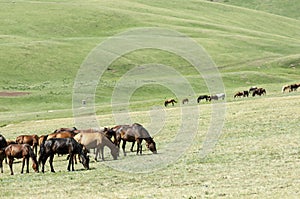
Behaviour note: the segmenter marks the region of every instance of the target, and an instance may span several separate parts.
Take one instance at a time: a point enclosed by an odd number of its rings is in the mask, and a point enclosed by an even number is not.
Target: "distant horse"
[[[266,95],[266,90],[263,88],[257,88],[257,89],[253,91],[252,95],[253,97],[256,95],[262,96],[260,95]]]
[[[188,98],[186,98],[182,100],[182,104],[188,103],[189,102]]]
[[[39,137],[38,136],[34,134],[35,135],[21,135],[16,138],[16,143],[21,144],[29,144],[31,146],[37,156],[37,149]]]
[[[123,126],[118,130],[117,137],[118,146],[120,143],[122,139],[123,142],[122,147],[124,155],[125,157],[126,155],[125,149],[126,143],[127,142],[137,142],[137,156],[139,153],[142,154],[142,141],[145,140],[147,148],[155,154],[157,154],[156,144],[153,139],[145,128],[141,125],[137,123],[134,123],[134,124],[127,126]]]
[[[221,93],[214,95],[210,96],[210,101],[213,100],[217,100],[221,99],[224,100],[225,98],[225,93]]]
[[[291,92],[292,90],[291,89],[291,85],[284,85],[282,88],[282,93],[285,93],[286,91]]]
[[[237,92],[234,96],[234,98],[244,96],[244,93],[242,92]]]
[[[83,146],[78,143],[74,138],[52,138],[47,140],[46,140],[41,144],[40,149],[39,163],[43,164],[42,165],[42,171],[44,174],[44,166],[48,158],[49,157],[50,157],[49,162],[51,170],[51,172],[55,172],[53,167],[53,163],[54,155],[57,154],[68,154],[69,156],[69,161],[67,169],[69,172],[72,165],[72,171],[74,171],[74,157],[75,153],[80,155],[81,162],[84,167],[84,168],[89,169],[89,157],[85,154],[83,150]]]
[[[290,85],[291,91],[296,91],[299,86],[300,88],[300,84],[292,84]]]
[[[252,86],[251,88],[250,86],[249,93],[250,94],[258,88],[256,86]]]
[[[167,99],[169,100],[165,100],[164,104],[166,108],[168,104],[172,103],[172,107],[173,106],[175,105],[173,104],[178,102],[174,99]]]
[[[29,158],[31,158],[33,162],[32,168],[33,168],[35,172],[37,172],[39,171],[38,167],[38,163],[36,159],[36,156],[33,151],[29,144],[11,144],[5,148],[4,152],[6,156],[9,160],[9,165],[11,173],[11,175],[14,175],[13,170],[13,164],[14,158],[21,159],[19,158],[23,158],[21,174],[23,172],[26,160],[26,167],[27,165],[26,172],[27,173],[29,173]]]
[[[249,91],[245,90],[244,92],[243,90],[243,97],[248,97],[249,95]]]
[[[81,132],[79,133],[74,137],[77,142],[81,144],[87,149],[92,149],[97,148],[95,158],[96,162],[99,154],[100,151],[102,158],[103,162],[104,160],[104,147],[106,146],[111,150],[111,154],[114,160],[116,160],[119,152],[119,150],[115,144],[110,140],[106,136],[104,131],[96,131],[94,132]]]
[[[210,96],[206,95],[200,95],[197,99],[197,103],[200,103],[201,100],[204,99],[207,101],[210,101]]]

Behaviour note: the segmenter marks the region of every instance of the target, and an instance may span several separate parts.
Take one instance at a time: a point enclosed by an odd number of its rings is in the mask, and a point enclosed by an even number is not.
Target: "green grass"
[[[81,164],[75,165],[76,172],[66,172],[67,163],[64,157],[55,157],[54,164],[55,174],[49,172],[49,166],[47,161],[45,174],[37,174],[30,170],[30,174],[20,174],[20,160],[14,164],[15,176],[10,176],[8,165],[4,165],[4,172],[1,176],[1,198],[15,198],[21,194],[25,198],[36,197],[43,198],[72,197],[113,198],[171,198],[175,195],[181,198],[199,198],[203,197],[212,198],[220,197],[247,198],[255,197],[264,198],[295,197],[300,194],[298,176],[300,171],[298,166],[299,156],[299,134],[296,130],[298,126],[297,113],[300,111],[298,107],[299,95],[291,94],[274,97],[263,97],[243,99],[237,99],[226,104],[227,109],[225,117],[225,124],[214,151],[204,158],[199,157],[207,131],[210,124],[211,107],[208,103],[199,105],[191,104],[190,107],[199,106],[201,113],[199,117],[199,130],[188,148],[181,157],[177,157],[174,163],[148,173],[127,173],[111,167],[129,162],[142,161],[152,156],[150,151],[144,151],[144,156],[137,156],[133,153],[128,153],[127,158],[121,154],[118,160],[114,161],[106,148],[105,152],[106,162],[99,162],[91,161],[91,170],[86,171]],[[14,139],[18,134],[29,133],[46,134],[61,126],[72,126],[73,122],[71,118],[67,119],[41,120],[24,122],[3,127],[0,131],[9,139]],[[167,144],[173,141],[173,137],[181,123],[181,112],[179,107],[166,109],[166,124],[162,131],[155,136],[159,152],[158,156],[162,156]],[[131,112],[136,122],[142,122],[148,129],[150,122],[148,115],[148,111]],[[113,116],[109,114],[98,116],[98,121],[109,126],[114,125]]]
[[[130,70],[137,66],[155,63],[171,66],[189,81],[196,94],[187,96],[190,100],[188,108],[200,108],[200,115],[195,116],[199,122],[199,127],[188,150],[173,163],[153,172],[143,174],[123,172],[111,168],[112,165],[125,165],[131,162],[142,162],[153,156],[146,150],[143,157],[131,153],[126,157],[121,156],[114,162],[106,149],[106,162],[91,162],[91,170],[85,171],[81,165],[75,165],[76,172],[66,172],[66,157],[55,157],[54,166],[58,173],[51,174],[47,163],[46,174],[19,174],[21,165],[19,160],[14,165],[15,175],[10,177],[8,165],[4,165],[4,173],[0,175],[1,193],[0,198],[56,198],[60,197],[69,198],[175,198],[217,198],[221,197],[242,198],[290,198],[299,196],[299,136],[298,130],[299,92],[281,94],[281,87],[286,84],[299,82],[300,51],[300,36],[299,5],[298,1],[262,1],[258,0],[248,1],[233,0],[214,2],[198,0],[181,1],[141,0],[88,0],[39,0],[35,1],[19,0],[1,0],[0,8],[0,91],[30,91],[29,95],[17,97],[0,97],[0,132],[8,139],[12,139],[21,134],[35,133],[39,135],[47,134],[58,128],[74,126],[72,107],[73,84],[78,70],[88,55],[96,46],[109,37],[133,28],[152,27],[168,28],[185,34],[204,47],[219,69],[225,88],[227,98],[224,127],[213,152],[201,159],[200,154],[211,119],[211,105],[207,102],[196,105],[196,99],[199,94],[209,94],[205,82],[191,65],[181,58],[171,53],[153,49],[138,50],[124,55],[112,63],[99,81],[95,94],[95,109],[100,126],[116,126],[115,118],[117,113],[112,114],[111,101],[113,90],[119,80]],[[150,110],[161,107],[165,99],[176,96],[168,88],[150,83],[135,90],[130,99],[129,109],[132,120],[144,124],[148,129],[153,118],[158,120],[160,115],[154,115]],[[182,113],[178,103],[174,108],[161,109],[166,115],[165,127],[155,137],[161,157],[181,125]],[[268,96],[233,99],[233,95],[238,91],[246,90],[254,85],[266,88]],[[118,111],[124,111],[126,107],[121,104],[117,107]]]

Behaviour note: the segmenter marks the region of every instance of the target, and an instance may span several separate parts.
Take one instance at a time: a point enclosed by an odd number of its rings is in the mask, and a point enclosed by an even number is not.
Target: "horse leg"
[[[126,156],[125,145],[126,147],[126,142],[127,141],[123,140],[122,147],[124,155],[125,156]]]
[[[26,157],[26,164],[27,168],[26,169],[26,173],[29,173],[29,157],[30,156]]]
[[[104,160],[104,146],[101,146],[100,149],[101,154],[103,162]]]
[[[21,174],[23,174],[23,170],[25,165],[26,158],[24,157],[23,156],[22,165]]]
[[[0,158],[0,165],[1,173],[3,173],[3,160],[1,156]]]
[[[54,155],[55,154],[50,155],[49,162],[51,170],[51,172],[55,173],[55,171],[53,167],[53,163]]]
[[[12,168],[13,164],[14,158],[9,158],[9,166],[11,171],[11,175],[14,175],[13,170],[13,166]]]
[[[133,148],[135,144],[135,142],[133,142],[131,147],[130,151],[133,152]]]

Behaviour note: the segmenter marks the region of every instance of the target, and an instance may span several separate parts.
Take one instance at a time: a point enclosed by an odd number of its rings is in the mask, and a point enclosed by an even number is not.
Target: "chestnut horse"
[[[39,138],[38,136],[34,134],[35,135],[21,135],[16,138],[16,143],[19,144],[27,144],[31,146],[37,156],[37,149]]]
[[[84,168],[89,169],[89,157],[85,154],[83,150],[83,146],[78,143],[74,138],[50,138],[52,139],[44,140],[44,141],[40,146],[40,150],[39,163],[42,163],[42,171],[44,174],[44,166],[48,158],[49,157],[50,157],[49,162],[51,170],[51,172],[55,172],[53,167],[53,163],[54,155],[57,154],[68,154],[69,156],[69,161],[67,169],[69,172],[72,165],[72,171],[74,171],[74,157],[75,153],[80,155],[81,163],[83,164]]]
[[[4,152],[6,156],[9,160],[9,165],[11,173],[11,175],[14,175],[13,170],[13,164],[14,158],[21,159],[19,158],[23,158],[21,174],[23,172],[26,160],[26,167],[27,165],[26,172],[27,173],[29,173],[29,158],[31,158],[33,162],[32,168],[33,168],[35,172],[39,172],[38,165],[38,163],[36,159],[36,156],[33,151],[29,144],[11,144],[5,148]]]
[[[164,104],[166,108],[167,106],[167,105],[171,103],[174,107],[174,103],[176,103],[178,102],[174,99],[168,99],[166,100],[165,100]]]
[[[139,153],[142,154],[142,141],[145,140],[147,148],[155,154],[157,154],[156,145],[156,144],[153,139],[145,128],[141,125],[137,123],[134,123],[134,124],[126,126],[125,125],[120,128],[117,133],[117,140],[118,146],[120,143],[122,139],[123,142],[122,147],[124,155],[125,157],[126,155],[125,148],[127,140],[129,142],[137,142],[137,156]]]

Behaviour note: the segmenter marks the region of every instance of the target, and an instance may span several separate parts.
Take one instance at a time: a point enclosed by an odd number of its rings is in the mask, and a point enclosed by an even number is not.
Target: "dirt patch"
[[[16,92],[10,91],[0,91],[0,97],[13,97],[22,96],[30,94],[30,92],[18,92],[14,91]]]

